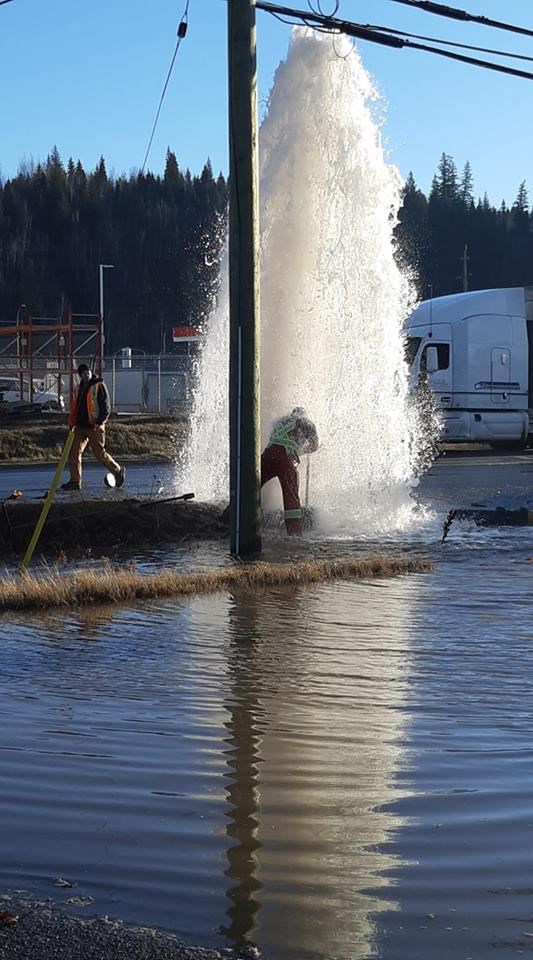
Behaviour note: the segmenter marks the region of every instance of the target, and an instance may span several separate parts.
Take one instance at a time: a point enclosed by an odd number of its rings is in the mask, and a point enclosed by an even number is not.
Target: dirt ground
[[[179,442],[185,439],[188,425],[185,419],[175,417],[132,415],[132,416],[112,416],[106,427],[108,451],[119,460],[173,462]],[[8,415],[0,418],[0,464],[39,463],[56,461],[59,457],[65,441],[67,428],[65,414],[45,413],[28,417]]]
[[[43,555],[55,557],[76,556],[101,555],[102,551],[115,551],[167,543],[178,543],[187,540],[219,539],[228,536],[228,523],[222,516],[221,505],[174,500],[127,499],[109,500],[92,498],[86,502],[80,499],[53,502],[39,542],[39,549]],[[6,501],[0,505],[0,555],[6,557],[11,553],[22,554],[35,527],[42,508],[42,499],[33,502]]]

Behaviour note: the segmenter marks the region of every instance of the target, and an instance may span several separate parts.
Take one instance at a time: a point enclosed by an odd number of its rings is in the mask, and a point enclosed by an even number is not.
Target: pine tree
[[[163,178],[165,183],[170,185],[177,184],[182,179],[175,153],[168,148],[167,149],[164,176]]]
[[[445,153],[442,153],[438,168],[438,173],[436,177],[437,193],[440,200],[445,201],[456,201],[460,198],[457,174],[457,169],[453,158]]]
[[[527,214],[529,210],[528,194],[525,181],[522,181],[519,187],[517,197],[512,207],[513,211],[523,214]]]
[[[412,170],[408,175],[402,191],[402,205],[399,212],[397,225],[394,232],[397,245],[397,257],[402,267],[407,270],[417,283],[421,296],[426,284],[426,258],[428,223],[428,203],[422,191],[418,190]]]
[[[474,203],[473,186],[473,177],[471,167],[468,160],[465,164],[459,187],[459,193],[462,203],[466,206],[470,206]]]

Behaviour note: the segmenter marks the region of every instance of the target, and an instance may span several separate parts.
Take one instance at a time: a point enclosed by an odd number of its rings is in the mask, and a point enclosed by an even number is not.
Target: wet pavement
[[[442,506],[449,509],[463,507],[489,506],[495,508],[500,506],[512,509],[523,507],[533,508],[533,450],[511,455],[496,454],[491,451],[479,453],[463,453],[459,451],[443,454],[423,477],[414,495],[423,502],[438,508]]]

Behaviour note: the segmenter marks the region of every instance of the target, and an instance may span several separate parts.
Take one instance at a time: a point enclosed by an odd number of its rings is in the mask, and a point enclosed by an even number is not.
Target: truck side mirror
[[[438,358],[438,352],[436,346],[431,345],[426,348],[426,367],[428,374],[432,374],[438,371],[439,367]]]

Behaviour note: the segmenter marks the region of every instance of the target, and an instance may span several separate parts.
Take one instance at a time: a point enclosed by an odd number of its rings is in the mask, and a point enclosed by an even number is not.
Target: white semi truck
[[[495,445],[525,446],[528,441],[533,442],[533,286],[475,291],[451,295],[422,302],[405,322],[407,357],[414,385],[426,378],[444,417],[442,439],[455,442],[485,442]]]

